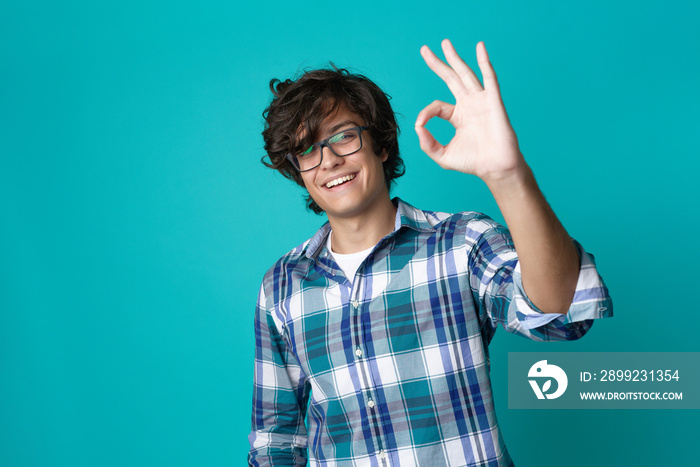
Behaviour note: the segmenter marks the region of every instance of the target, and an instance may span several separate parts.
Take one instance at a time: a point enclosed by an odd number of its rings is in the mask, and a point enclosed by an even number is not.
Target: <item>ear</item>
[[[381,154],[380,156],[382,163],[386,162],[388,159],[388,154],[386,150],[387,149],[383,149]]]

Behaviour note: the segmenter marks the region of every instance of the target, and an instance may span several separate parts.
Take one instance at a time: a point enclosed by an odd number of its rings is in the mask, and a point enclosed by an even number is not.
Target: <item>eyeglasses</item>
[[[287,154],[287,159],[301,172],[309,171],[319,166],[322,161],[322,151],[324,147],[330,149],[332,153],[339,157],[343,157],[358,152],[362,147],[362,141],[361,132],[370,128],[367,126],[357,126],[359,127],[348,128],[314,144],[304,151],[296,155]]]

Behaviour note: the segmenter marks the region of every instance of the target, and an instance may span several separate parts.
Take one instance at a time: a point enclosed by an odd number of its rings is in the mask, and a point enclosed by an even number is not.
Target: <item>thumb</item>
[[[439,162],[445,151],[445,146],[439,143],[425,127],[416,124],[415,129],[419,139],[421,149],[436,162]]]

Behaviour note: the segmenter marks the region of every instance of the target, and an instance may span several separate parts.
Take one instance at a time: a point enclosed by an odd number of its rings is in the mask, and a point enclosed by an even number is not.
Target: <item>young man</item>
[[[424,46],[420,51],[428,66],[446,82],[456,99],[455,105],[435,101],[419,113],[416,123],[421,148],[443,168],[476,175],[489,185],[510,230],[474,211],[455,214],[422,211],[388,195],[390,182],[403,173],[398,148],[396,123],[387,96],[367,78],[336,69],[306,72],[297,81],[270,82],[274,97],[266,112],[265,145],[272,166],[307,189],[309,208],[327,213],[328,221],[311,239],[286,254],[265,275],[256,312],[256,356],[250,465],[310,465],[435,466],[512,465],[496,420],[489,374],[488,345],[499,323],[508,331],[537,340],[577,339],[587,332],[594,319],[612,315],[612,303],[590,255],[568,236],[542,195],[522,155],[501,99],[497,80],[483,43],[477,44],[477,58],[484,80],[483,86],[447,40],[442,44],[449,67]],[[454,138],[444,147],[423,127],[433,116],[448,120],[457,129]]]

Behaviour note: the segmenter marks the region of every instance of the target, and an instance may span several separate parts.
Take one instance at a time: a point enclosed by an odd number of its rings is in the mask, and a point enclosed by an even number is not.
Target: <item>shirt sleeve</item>
[[[566,314],[547,314],[538,309],[527,296],[523,288],[519,261],[509,231],[489,218],[474,221],[467,231],[467,238],[472,240],[468,258],[472,274],[472,290],[478,290],[480,309],[480,316],[494,328],[500,324],[509,332],[525,336],[534,340],[573,340],[582,337],[592,326],[593,320],[612,316],[612,300],[606,287],[596,268],[594,257],[585,251],[579,243],[574,241],[580,260],[579,275],[573,300]]]
[[[262,287],[255,314],[255,338],[256,346],[254,376],[254,387],[252,417],[252,430],[249,436],[250,450],[248,457],[248,466],[305,466],[307,462],[307,435],[305,419],[310,386],[299,364],[280,333],[273,317],[266,307],[264,292]]]

